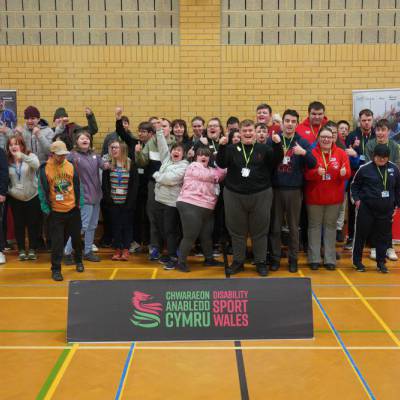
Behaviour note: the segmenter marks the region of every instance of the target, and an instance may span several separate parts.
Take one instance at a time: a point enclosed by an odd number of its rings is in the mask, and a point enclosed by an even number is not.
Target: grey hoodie
[[[40,133],[37,138],[28,128],[25,123],[24,128],[22,135],[26,144],[26,148],[38,156],[40,163],[47,161],[50,150],[51,145],[55,134],[52,129],[47,126],[39,126],[40,130]]]
[[[163,134],[162,130],[157,131],[157,141],[160,158],[162,164],[159,170],[152,175],[156,182],[155,189],[155,200],[161,203],[172,207],[176,207],[176,202],[181,190],[186,169],[190,165],[188,161],[184,159],[175,163],[171,158],[167,142]]]

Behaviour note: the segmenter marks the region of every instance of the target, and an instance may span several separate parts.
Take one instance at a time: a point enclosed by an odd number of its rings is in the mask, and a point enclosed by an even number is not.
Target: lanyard
[[[18,182],[19,181],[21,180],[22,170],[22,163],[23,162],[19,163],[19,169],[17,165],[18,164],[13,164],[12,167],[14,167],[18,178]]]
[[[326,172],[327,171],[331,156],[331,149],[329,152],[329,158],[327,163],[325,157],[323,150],[322,152],[322,156],[325,168]]]
[[[287,152],[290,148],[290,146],[294,137],[294,134],[291,138],[289,142],[289,144],[287,147],[286,143],[286,139],[284,135],[282,135],[283,142],[284,154],[286,157]]]
[[[243,154],[245,161],[246,167],[246,169],[248,165],[250,160],[253,153],[254,147],[254,143],[252,146],[249,156],[247,156],[243,143],[241,143],[243,152]]]
[[[387,189],[387,168],[385,168],[385,170],[384,177],[382,174],[378,166],[377,165],[377,169],[380,176],[381,176],[385,192]]]
[[[366,144],[365,140],[365,136],[362,134],[361,142],[362,146],[362,154],[365,154],[365,144]],[[368,140],[370,136],[370,133],[367,137]]]
[[[317,138],[319,130],[321,129],[322,124],[319,125],[317,131],[317,133],[314,132],[314,129],[312,123],[311,125],[311,120],[310,123],[310,128],[313,135],[315,139],[316,138]]]
[[[215,143],[213,139],[211,139],[212,143],[212,146],[214,150],[214,152],[217,152],[217,147],[216,149]]]

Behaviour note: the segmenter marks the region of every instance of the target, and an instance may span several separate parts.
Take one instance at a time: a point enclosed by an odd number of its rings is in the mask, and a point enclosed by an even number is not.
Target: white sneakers
[[[6,262],[6,258],[3,252],[0,252],[0,264],[5,264]]]
[[[98,247],[94,244],[92,244],[92,252],[98,252],[99,251]]]
[[[398,257],[394,249],[392,248],[388,248],[386,254],[387,258],[392,261],[397,261],[398,259]],[[376,249],[371,247],[369,259],[376,260]]]
[[[388,248],[387,251],[386,256],[392,261],[397,261],[398,259],[398,257],[394,249],[392,248]]]

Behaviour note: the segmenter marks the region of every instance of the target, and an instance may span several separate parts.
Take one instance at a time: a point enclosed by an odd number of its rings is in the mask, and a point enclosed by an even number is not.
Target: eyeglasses
[[[320,139],[323,140],[333,140],[333,137],[331,136],[320,136]]]
[[[111,146],[111,147],[112,150],[116,149],[120,149],[120,146]]]
[[[218,124],[210,124],[209,123],[208,128],[218,128],[221,126]]]

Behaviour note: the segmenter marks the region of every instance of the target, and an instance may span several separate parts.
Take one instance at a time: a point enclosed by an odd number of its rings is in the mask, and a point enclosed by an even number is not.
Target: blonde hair
[[[108,153],[110,158],[111,164],[111,166],[114,170],[117,166],[117,161],[112,155],[111,147],[114,143],[118,143],[120,147],[121,161],[122,167],[129,171],[130,169],[131,161],[128,156],[128,149],[127,145],[123,142],[119,140],[114,140],[109,144]]]

